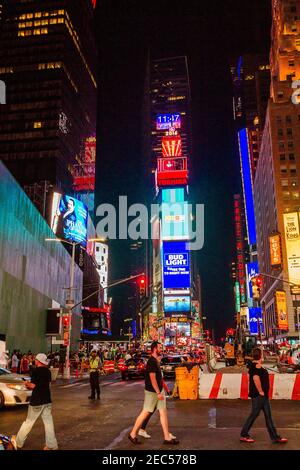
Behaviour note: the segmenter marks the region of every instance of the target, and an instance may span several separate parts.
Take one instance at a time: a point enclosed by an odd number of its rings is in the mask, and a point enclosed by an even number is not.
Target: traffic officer
[[[97,352],[98,351],[94,350],[91,352],[91,356],[89,360],[90,377],[91,393],[91,395],[87,398],[91,399],[95,399],[95,394],[97,391],[97,399],[100,399],[100,395],[99,374],[99,370],[102,366],[100,359],[97,355]]]

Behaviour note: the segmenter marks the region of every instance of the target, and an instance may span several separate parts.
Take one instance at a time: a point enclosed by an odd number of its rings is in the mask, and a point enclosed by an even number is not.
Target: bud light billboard
[[[171,289],[190,288],[190,257],[188,247],[188,243],[184,242],[163,242],[163,285],[165,289]]]
[[[249,308],[249,322],[250,334],[254,335],[258,335],[259,333],[264,334],[264,326],[262,318],[262,311],[261,307],[256,307],[258,308]],[[260,326],[260,330],[259,332],[258,321],[259,321]]]
[[[88,208],[80,201],[71,196],[54,193],[53,200],[51,228],[57,237],[70,242],[79,243],[86,248],[87,236]]]

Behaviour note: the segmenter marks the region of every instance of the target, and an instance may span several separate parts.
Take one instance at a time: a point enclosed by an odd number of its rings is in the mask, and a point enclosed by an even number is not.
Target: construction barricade
[[[103,369],[106,375],[107,374],[114,373],[115,369],[114,362],[113,360],[105,360],[104,362]]]
[[[199,384],[199,399],[248,399],[249,381],[249,375],[240,373],[234,374],[218,373],[208,374],[200,373]],[[300,400],[300,374],[270,374],[269,377],[270,384],[269,397],[271,399],[294,400]]]
[[[199,366],[195,365],[190,369],[190,372],[186,366],[178,367],[175,370],[176,380],[173,395],[175,395],[177,391],[180,399],[189,400],[196,400],[198,397],[198,392],[199,370]]]

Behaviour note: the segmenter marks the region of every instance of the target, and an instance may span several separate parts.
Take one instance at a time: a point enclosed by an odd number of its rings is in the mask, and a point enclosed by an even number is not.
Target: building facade
[[[300,6],[299,1],[273,0],[272,47],[270,53],[271,77],[270,97],[254,185],[256,221],[257,225],[257,247],[260,272],[264,274],[264,280],[262,300],[266,333],[273,341],[280,337],[298,338],[298,326],[297,315],[298,298],[296,285],[300,284],[297,259],[300,253],[297,243],[299,236],[298,232],[300,204],[299,180],[300,164],[300,110],[297,97],[299,93],[297,82],[300,78],[299,58],[300,52],[300,24],[298,19],[300,14]],[[278,248],[279,253],[277,261],[274,261],[274,241],[277,235],[280,241]],[[278,303],[279,294],[283,299],[283,305]]]
[[[67,288],[70,284],[70,271],[71,257],[60,243],[47,243],[44,238],[53,238],[53,233],[36,208],[2,163],[0,163],[0,336],[5,339],[6,346],[10,351],[15,348],[25,352],[30,350],[36,353],[41,352],[47,352],[51,347],[51,336],[46,336],[47,310],[65,305]],[[71,348],[76,350],[80,336],[81,310],[77,308],[73,314],[72,323],[72,339]],[[78,303],[81,299],[83,275],[81,270],[75,265],[74,285],[76,286],[74,301]]]
[[[28,2],[17,0],[3,1],[2,24],[0,35],[0,79],[6,83],[7,95],[7,104],[0,109],[0,157],[36,205],[44,217],[48,216],[47,209],[53,190],[63,191],[69,194],[73,189],[72,167],[80,156],[84,140],[96,132],[96,96],[97,92],[96,69],[96,49],[93,28],[93,8],[90,0],[80,0],[76,2],[69,0],[35,0]]]

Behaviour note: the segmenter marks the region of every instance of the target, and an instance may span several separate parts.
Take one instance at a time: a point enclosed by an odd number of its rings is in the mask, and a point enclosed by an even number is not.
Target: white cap
[[[43,365],[47,365],[48,367],[48,360],[46,354],[42,353],[38,353],[35,358],[35,360],[43,364]]]

